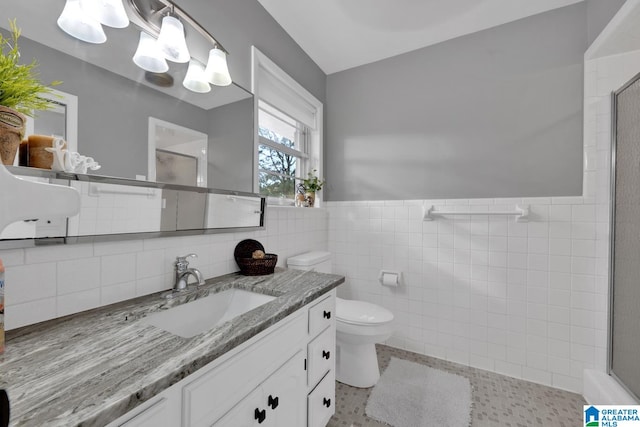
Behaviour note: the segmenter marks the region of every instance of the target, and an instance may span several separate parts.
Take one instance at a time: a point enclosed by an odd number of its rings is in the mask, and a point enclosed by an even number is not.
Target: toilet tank
[[[312,251],[288,258],[287,263],[288,268],[302,270],[311,270],[323,273],[332,273],[331,257],[331,253],[324,251]]]

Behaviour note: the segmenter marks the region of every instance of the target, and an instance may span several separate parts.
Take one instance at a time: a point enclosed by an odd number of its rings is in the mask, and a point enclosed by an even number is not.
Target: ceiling
[[[582,1],[578,0],[358,0],[324,0],[320,1],[302,0],[258,0],[261,4],[327,75],[383,59],[536,14]]]

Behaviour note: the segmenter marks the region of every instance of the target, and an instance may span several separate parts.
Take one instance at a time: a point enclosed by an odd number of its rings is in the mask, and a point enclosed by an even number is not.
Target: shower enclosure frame
[[[609,291],[608,302],[608,322],[607,351],[607,374],[614,378],[621,387],[634,398],[640,402],[640,396],[636,395],[616,374],[613,370],[613,360],[614,304],[615,244],[615,239],[616,223],[615,219],[616,209],[616,166],[617,138],[618,134],[617,129],[617,122],[618,114],[617,103],[618,97],[621,93],[640,79],[640,73],[638,73],[623,85],[619,88],[611,93],[611,141],[610,164],[611,168],[610,173],[610,207],[609,211],[610,215],[609,228],[609,268],[608,287]]]

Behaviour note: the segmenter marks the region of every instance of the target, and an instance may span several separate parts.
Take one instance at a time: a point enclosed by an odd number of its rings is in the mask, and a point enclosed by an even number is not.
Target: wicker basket
[[[273,274],[278,258],[276,254],[265,254],[265,257],[261,259],[252,259],[253,251],[260,250],[264,252],[264,246],[258,241],[251,239],[247,239],[239,242],[234,251],[234,257],[240,269],[241,274],[248,276],[253,276]]]

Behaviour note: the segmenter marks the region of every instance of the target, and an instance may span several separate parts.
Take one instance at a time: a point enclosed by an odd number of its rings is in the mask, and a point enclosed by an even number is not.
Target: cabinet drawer
[[[335,370],[335,351],[336,347],[335,342],[335,327],[328,328],[308,344],[308,386],[312,387],[330,370]]]
[[[261,382],[285,360],[289,359],[300,347],[295,347],[303,342],[306,336],[306,324],[304,315],[296,317],[287,323],[216,367],[185,386],[182,391],[183,405],[183,426],[187,427],[204,426],[209,426],[238,402]]]
[[[308,427],[325,427],[329,420],[335,412],[335,371],[331,370],[322,380],[318,385],[308,396],[307,402],[308,408]]]
[[[321,332],[325,328],[335,323],[335,298],[331,295],[313,306],[309,308],[309,335],[314,336]]]

